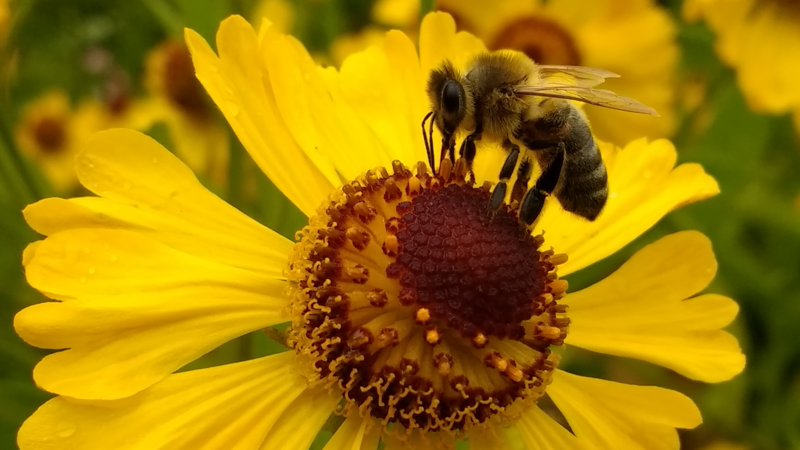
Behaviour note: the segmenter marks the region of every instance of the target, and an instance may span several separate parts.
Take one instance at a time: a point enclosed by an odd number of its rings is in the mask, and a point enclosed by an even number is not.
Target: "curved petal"
[[[547,392],[565,417],[576,436],[590,448],[614,450],[677,450],[680,446],[675,428],[694,428],[702,422],[699,411],[691,399],[677,392],[662,388],[646,386],[636,386],[574,375],[558,369]]]
[[[440,12],[434,12],[426,15],[423,19],[420,29],[419,44],[421,72],[424,78],[445,59],[451,57],[456,30],[455,22],[449,14]]]
[[[218,57],[202,37],[192,30],[186,30],[185,38],[193,58],[198,78],[227,119],[239,139],[265,174],[305,215],[313,215],[319,205],[340,182],[331,161],[314,149],[301,146],[290,132],[284,118],[284,113],[278,106],[270,80],[271,76],[263,60],[271,45],[281,36],[266,29],[259,37],[249,24],[240,16],[232,16],[222,22],[217,35]]]
[[[518,428],[526,450],[574,450],[584,449],[585,447],[578,438],[554,420],[537,406],[529,409],[528,411],[524,412],[517,423]]]
[[[305,383],[297,376],[293,353],[287,352],[254,360],[217,367],[175,374],[150,388],[130,398],[110,401],[82,401],[59,396],[47,402],[25,421],[18,433],[18,444],[21,450],[53,450],[99,448],[128,449],[251,449],[256,450],[279,421],[300,412],[289,407],[306,391]]]
[[[353,179],[367,170],[379,166],[388,166],[392,158],[387,155],[377,137],[342,96],[339,86],[339,76],[335,69],[318,67],[299,41],[291,37],[282,37],[273,40],[271,46],[274,50],[265,53],[265,63],[271,74],[270,78],[277,103],[295,139],[304,147],[312,147],[324,154],[333,162],[339,175],[344,179]]]
[[[605,209],[595,221],[589,222],[560,208],[555,199],[549,199],[542,217],[534,229],[534,233],[545,232],[545,245],[553,247],[557,252],[569,254],[569,261],[559,267],[559,274],[563,276],[587,266],[617,251],[651,227],[669,212],[683,205],[713,196],[719,192],[718,184],[696,164],[683,164],[674,168],[677,156],[674,146],[668,140],[657,140],[651,143],[643,139],[632,142],[619,151],[609,144],[599,143],[608,172],[609,196]]]
[[[614,273],[592,286],[568,295],[564,300],[569,307],[570,327],[566,343],[608,354],[637,358],[667,367],[690,378],[708,382],[727,381],[744,369],[745,358],[735,338],[720,329],[732,322],[739,308],[733,300],[717,295],[707,295],[685,300],[707,286],[715,274],[717,265],[708,238],[698,232],[688,231],[670,235],[642,249]]]
[[[65,300],[34,305],[17,314],[14,325],[18,334],[30,344],[44,348],[69,350],[48,355],[34,369],[34,379],[44,390],[71,397],[89,399],[113,399],[127,397],[152,385],[187,363],[235,337],[287,320],[282,313],[289,301],[283,294],[286,281],[203,260],[174,250],[139,234],[120,230],[98,230],[80,229],[60,232],[40,242],[26,254],[26,275],[31,285],[54,298]]]
[[[54,198],[46,199],[29,206],[24,211],[25,219],[34,230],[45,235],[76,228],[99,229],[127,229],[146,234],[184,252],[222,263],[259,272],[283,269],[293,246],[292,242],[263,226],[234,208],[204,188],[188,168],[173,155],[149,137],[131,130],[116,129],[97,133],[88,141],[76,160],[76,169],[82,184],[103,198],[90,197],[66,200]]]
[[[290,405],[273,426],[260,448],[262,450],[284,450],[307,449],[336,407],[339,399],[332,396],[328,391],[324,390],[308,390],[300,396]]]
[[[380,424],[376,423],[370,424],[369,420],[362,419],[361,417],[351,417],[346,419],[322,450],[377,450],[380,436],[379,430]]]
[[[413,48],[408,40],[399,38],[397,33],[390,33],[384,40],[382,47],[371,47],[364,51],[352,55],[344,61],[339,74],[339,88],[343,97],[378,139],[385,153],[393,159],[399,159],[409,165],[424,156],[421,122],[426,113],[422,81],[409,79],[417,72],[412,68],[400,68],[407,63],[419,67]],[[402,89],[415,81],[418,87],[414,90],[407,92]]]

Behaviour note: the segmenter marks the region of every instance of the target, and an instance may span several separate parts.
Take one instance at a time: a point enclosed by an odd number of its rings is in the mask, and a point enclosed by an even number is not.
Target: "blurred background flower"
[[[570,371],[635,384],[659,384],[689,394],[703,412],[704,426],[681,433],[682,449],[743,448],[773,450],[800,448],[800,351],[793,343],[800,340],[800,195],[800,4],[792,0],[537,0],[503,0],[496,2],[441,0],[148,0],[133,2],[37,0],[0,0],[0,259],[0,423],[0,449],[14,448],[17,427],[50,396],[34,387],[30,370],[45,352],[25,345],[11,330],[12,316],[25,306],[43,300],[22,280],[21,249],[37,237],[21,221],[22,207],[44,197],[81,193],[72,170],[73,155],[93,131],[126,126],[146,132],[190,165],[207,187],[253,218],[288,237],[304,224],[304,217],[251,162],[217,110],[197,86],[181,40],[183,27],[192,27],[211,43],[220,20],[236,12],[256,24],[265,16],[279,29],[297,35],[316,60],[338,65],[346,55],[369,46],[390,27],[413,33],[423,13],[439,7],[455,15],[460,28],[477,34],[493,48],[514,47],[548,64],[579,64],[599,67],[622,74],[607,87],[658,109],[660,120],[586,107],[597,136],[621,144],[640,136],[671,138],[679,152],[679,162],[698,162],[720,183],[720,196],[674,211],[651,230],[612,257],[568,277],[575,291],[609,275],[637,250],[670,232],[696,228],[711,238],[719,263],[718,276],[708,289],[737,299],[742,309],[732,328],[748,356],[748,369],[731,383],[703,386],[667,370],[627,360],[605,358],[579,351],[563,363]],[[277,352],[279,345],[259,332],[224,345],[188,366],[187,370],[244,360]],[[335,428],[335,422],[320,434],[313,448],[320,450]]]

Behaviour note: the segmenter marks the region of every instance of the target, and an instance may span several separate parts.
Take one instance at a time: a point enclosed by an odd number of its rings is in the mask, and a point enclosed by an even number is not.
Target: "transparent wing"
[[[538,65],[538,69],[540,77],[545,84],[560,84],[558,83],[552,83],[551,80],[570,80],[565,85],[577,86],[590,88],[598,85],[602,83],[608,78],[620,78],[618,74],[602,69],[579,66],[557,65]]]
[[[578,101],[597,106],[631,112],[658,116],[657,112],[653,109],[633,99],[618,95],[612,91],[578,86],[567,86],[559,84],[544,84],[542,85],[531,85],[517,86],[515,89],[515,95],[528,95],[555,98]]]

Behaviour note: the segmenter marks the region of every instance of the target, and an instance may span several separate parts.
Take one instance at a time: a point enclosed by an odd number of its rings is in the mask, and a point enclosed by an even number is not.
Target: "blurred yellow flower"
[[[800,2],[788,0],[686,0],[683,7],[683,16],[691,22],[702,18],[716,35],[715,49],[721,60],[735,69],[738,83],[751,108],[760,112],[780,113],[800,109],[800,85],[797,80],[800,69]]]
[[[650,138],[666,137],[672,134],[676,125],[675,106],[675,73],[678,55],[675,27],[668,14],[652,0],[599,0],[588,2],[580,0],[502,0],[489,2],[480,0],[437,0],[437,9],[451,13],[460,29],[472,32],[485,41],[490,49],[510,48],[522,51],[538,63],[561,65],[580,65],[605,69],[620,74],[621,78],[608,80],[603,86],[619,94],[633,98],[657,110],[661,117],[633,115],[586,105],[585,110],[591,122],[594,135],[620,145],[642,136]]]
[[[190,55],[185,45],[179,42],[169,40],[160,44],[149,53],[146,59],[144,85],[150,94],[149,98],[143,101],[150,115],[148,127],[160,122],[165,123],[174,152],[194,171],[207,176],[218,183],[223,183],[227,173],[228,151],[228,136],[224,128],[215,121],[213,107],[195,76]]]
[[[608,168],[610,198],[602,215],[590,224],[549,204],[532,234],[525,234],[508,204],[490,222],[485,221],[487,167],[502,164],[502,155],[481,151],[476,162],[477,185],[465,182],[463,166],[446,163],[438,176],[429,173],[419,126],[428,106],[424,87],[429,71],[447,57],[460,67],[484,46],[471,35],[457,32],[451,16],[434,12],[421,23],[419,52],[403,32],[388,32],[380,44],[347,59],[340,70],[318,67],[297,39],[273,31],[266,22],[257,32],[239,16],[223,21],[217,35],[218,54],[195,32],[185,34],[199,78],[259,167],[310,220],[293,243],[254,221],[203,188],[188,168],[155,141],[133,131],[114,130],[96,134],[75,162],[81,183],[100,197],[42,200],[23,211],[29,224],[47,238],[29,245],[23,256],[28,283],[55,301],[31,306],[15,316],[15,329],[30,345],[63,350],[46,356],[33,371],[37,385],[56,395],[24,422],[17,439],[21,450],[64,448],[99,449],[306,449],[332,413],[346,417],[324,450],[399,448],[403,442],[422,448],[453,448],[456,439],[466,439],[473,450],[511,447],[507,430],[527,448],[678,449],[677,428],[694,428],[702,420],[690,398],[669,389],[624,384],[570,374],[558,368],[558,347],[564,343],[603,353],[640,359],[667,367],[694,380],[719,383],[741,372],[745,362],[735,338],[723,330],[739,310],[732,299],[712,294],[698,295],[715,275],[716,263],[708,238],[694,231],[672,234],[642,249],[612,275],[588,288],[567,294],[564,277],[623,248],[674,208],[718,193],[717,183],[696,164],[675,165],[676,151],[668,141],[639,139],[622,148],[599,144]],[[180,368],[230,339],[288,321],[286,352],[219,367],[175,373]],[[571,432],[535,405],[545,391],[569,423]]]
[[[79,149],[77,145],[79,131],[74,128],[73,112],[70,101],[65,92],[58,90],[54,90],[45,93],[25,106],[15,131],[15,140],[20,151],[37,163],[45,176],[57,192],[66,192],[77,186],[77,178],[74,172],[73,160]]]

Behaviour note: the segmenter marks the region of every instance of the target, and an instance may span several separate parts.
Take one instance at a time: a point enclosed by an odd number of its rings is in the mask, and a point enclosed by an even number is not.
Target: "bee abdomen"
[[[593,139],[588,139],[581,148],[567,149],[567,157],[565,163],[564,171],[562,175],[562,184],[556,195],[563,208],[568,211],[581,216],[589,220],[593,220],[600,214],[608,198],[607,173],[599,151]]]

